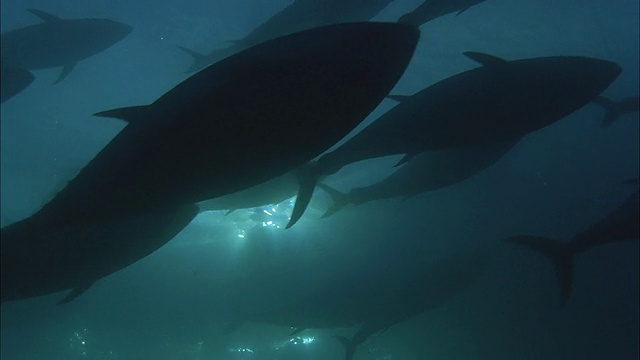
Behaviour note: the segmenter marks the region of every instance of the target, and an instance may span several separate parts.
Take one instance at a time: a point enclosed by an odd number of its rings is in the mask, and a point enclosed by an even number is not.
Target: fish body
[[[133,30],[130,26],[119,22],[107,19],[62,19],[39,10],[29,9],[31,13],[39,17],[43,22],[22,28],[6,32],[1,35],[1,52],[2,62],[28,70],[34,70],[58,67],[64,68],[56,82],[63,80],[73,68],[77,62],[104,51],[127,36]]]

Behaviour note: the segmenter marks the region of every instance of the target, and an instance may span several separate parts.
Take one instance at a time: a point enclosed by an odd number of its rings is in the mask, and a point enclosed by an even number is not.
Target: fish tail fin
[[[299,169],[296,172],[299,184],[299,190],[291,216],[291,217],[285,229],[287,229],[291,227],[301,218],[310,202],[315,187],[319,180],[321,173],[316,163],[310,164]]]
[[[620,103],[617,102],[603,96],[598,96],[592,101],[601,106],[605,111],[605,115],[601,125],[603,127],[607,127],[611,125],[622,113]]]
[[[358,345],[355,341],[346,337],[342,336],[334,335],[336,336],[332,336],[341,343],[345,348],[345,360],[350,360],[354,357],[355,351]]]
[[[332,204],[329,208],[320,218],[326,218],[334,214],[343,208],[351,202],[349,195],[341,192],[334,188],[327,185],[323,183],[319,183],[318,186],[329,194],[332,200]]]
[[[512,243],[519,244],[541,253],[550,260],[555,268],[561,290],[561,305],[564,306],[570,297],[572,286],[574,267],[574,252],[572,248],[562,241],[550,238],[535,236],[520,235],[509,237],[506,241]]]

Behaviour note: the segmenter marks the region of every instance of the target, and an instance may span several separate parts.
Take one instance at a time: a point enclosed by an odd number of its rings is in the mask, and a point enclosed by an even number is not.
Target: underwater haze
[[[575,234],[586,232],[636,193],[636,213],[640,155],[637,101],[634,109],[622,111],[611,125],[602,127],[607,108],[592,102],[552,124],[527,135],[490,166],[454,184],[406,198],[378,199],[357,206],[348,205],[330,217],[321,218],[335,199],[317,187],[306,213],[295,226],[286,229],[296,198],[255,208],[203,211],[171,241],[143,259],[96,282],[76,299],[59,306],[68,291],[1,303],[1,359],[111,359],[224,360],[346,359],[363,360],[535,359],[639,359],[639,253],[637,233],[625,241],[603,241],[574,256],[570,296],[563,299],[557,268],[540,252],[504,240],[525,234],[571,242]],[[132,32],[74,64],[29,69],[35,79],[1,105],[1,218],[3,227],[29,217],[54,198],[81,169],[127,125],[121,120],[92,116],[99,111],[150,103],[192,75],[193,56],[179,47],[204,55],[235,45],[259,26],[295,2],[290,0],[185,1],[95,1],[7,0],[0,3],[2,34],[44,21],[26,9],[37,9],[64,19],[105,18],[131,26]],[[428,21],[420,26],[420,39],[411,62],[391,94],[412,95],[426,87],[480,65],[462,53],[471,50],[508,60],[570,55],[614,61],[623,71],[601,95],[616,102],[640,93],[639,5],[637,0],[486,0]],[[401,154],[352,163],[321,181],[343,192],[377,183],[396,171]],[[424,0],[394,0],[373,10],[372,21],[393,22],[423,4]],[[335,149],[398,103],[386,98],[352,133],[335,145]],[[266,154],[282,145],[266,136],[261,143],[240,144]],[[316,7],[326,10],[340,2],[315,0]],[[450,100],[464,108],[466,96]]]

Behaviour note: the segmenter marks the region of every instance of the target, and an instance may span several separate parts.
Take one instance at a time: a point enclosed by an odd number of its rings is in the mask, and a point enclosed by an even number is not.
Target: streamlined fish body
[[[445,15],[455,12],[459,15],[465,11],[470,7],[486,0],[425,0],[422,4],[412,11],[400,17],[401,18],[397,21],[411,24],[416,26],[420,26],[432,20]]]
[[[481,252],[463,251],[451,255],[409,274],[385,271],[381,274],[368,274],[364,279],[349,278],[333,281],[325,288],[318,290],[311,295],[284,304],[281,309],[268,312],[248,313],[243,320],[249,322],[264,322],[296,328],[295,333],[312,328],[331,329],[361,325],[351,338],[335,336],[345,347],[345,359],[349,360],[353,358],[358,346],[370,336],[444,304],[462,292],[481,278],[490,260],[487,255]]]
[[[597,223],[585,230],[577,234],[568,241],[563,241],[541,236],[525,235],[512,236],[506,241],[522,245],[541,253],[551,261],[556,271],[561,290],[560,300],[562,307],[566,304],[571,294],[574,272],[574,261],[575,255],[589,250],[598,246],[630,240],[638,240],[640,236],[640,207],[639,192],[637,191],[630,196],[618,207]]]
[[[352,189],[346,194],[319,182],[318,186],[327,191],[334,202],[322,217],[328,217],[349,204],[359,205],[371,201],[389,198],[401,197],[405,199],[427,192],[450,186],[469,178],[495,163],[517,143],[519,140],[495,144],[484,147],[473,147],[455,148],[421,153],[384,179],[372,185]]]
[[[29,218],[2,228],[3,279],[16,279],[3,286],[2,296],[18,299],[84,285],[82,280],[76,284],[67,270],[76,267],[91,274],[105,274],[98,269],[91,270],[91,256],[67,256],[68,251],[82,253],[88,248],[100,249],[107,240],[99,233],[127,227],[120,226],[136,219],[146,225],[146,216],[166,215],[200,201],[235,192],[263,182],[292,170],[324,151],[350,131],[372,111],[396,83],[410,60],[419,36],[418,29],[407,25],[376,23],[338,25],[314,29],[273,40],[235,55],[198,73],[169,91],[152,104],[105,111],[97,115],[123,118],[129,123],[55,198]],[[144,228],[141,242],[132,242],[132,248],[120,251],[138,253],[138,259],[148,254],[146,242],[151,240]],[[126,262],[118,252],[110,252],[99,261],[113,270]],[[46,256],[45,251],[55,255],[41,266],[28,266]],[[261,150],[266,141],[277,144],[267,152]],[[135,237],[135,225],[132,235],[123,230],[122,237]],[[65,250],[56,250],[61,238],[67,238],[61,245]],[[49,279],[46,284],[36,280],[40,277]],[[14,265],[4,267],[4,258]],[[137,256],[122,255],[129,259]]]
[[[240,40],[233,41],[232,45],[228,47],[214,50],[207,54],[201,54],[185,47],[178,47],[192,56],[193,62],[187,72],[197,71],[228,56],[255,45],[282,36],[316,27],[334,24],[367,21],[376,15],[393,0],[297,0],[271,17]]]
[[[44,22],[1,34],[1,52],[2,62],[28,70],[34,70],[57,67],[63,67],[62,71],[56,82],[63,80],[73,68],[77,62],[104,51],[127,36],[133,29],[128,25],[108,19],[63,19],[39,10],[32,9],[28,11],[39,17]]]
[[[611,84],[621,72],[621,68],[613,62],[592,58],[572,56],[545,57],[508,61],[486,54],[466,51],[465,55],[482,64],[482,66],[450,77],[430,86],[411,96],[394,96],[400,103],[335,150],[325,154],[315,163],[300,170],[299,175],[301,186],[291,220],[288,227],[292,226],[302,215],[319,177],[335,173],[347,164],[367,159],[404,153],[402,164],[421,152],[460,147],[480,147],[516,139],[553,123],[579,109],[590,102]]]

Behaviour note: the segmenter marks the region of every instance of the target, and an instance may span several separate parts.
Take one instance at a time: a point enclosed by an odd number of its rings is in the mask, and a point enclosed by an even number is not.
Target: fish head
[[[568,57],[564,66],[558,66],[557,69],[561,69],[564,80],[564,85],[570,87],[575,86],[575,89],[564,89],[567,91],[574,91],[576,94],[584,92],[592,92],[594,97],[606,89],[622,72],[622,68],[617,63],[610,61],[596,58],[586,57]]]
[[[121,40],[131,33],[133,29],[132,27],[126,24],[112,20],[106,19],[94,19],[95,32],[100,34],[103,39],[107,42],[113,44]]]

